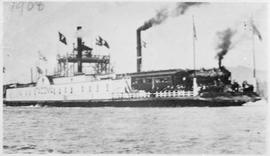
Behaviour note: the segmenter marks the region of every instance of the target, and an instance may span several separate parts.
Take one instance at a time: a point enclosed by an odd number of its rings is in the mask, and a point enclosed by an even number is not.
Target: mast
[[[253,28],[252,30],[252,49],[253,63],[253,78],[257,79],[256,78],[256,68],[255,53],[255,38],[254,40],[255,32]],[[253,23],[253,18],[252,21]]]
[[[198,93],[197,81],[196,76],[196,51],[195,42],[197,38],[195,25],[194,20],[194,15],[192,15],[193,32],[193,67],[194,71],[193,84],[193,96],[196,96]]]
[[[255,31],[253,25],[254,25],[253,16],[251,16],[252,32],[252,52],[253,68],[253,78],[254,92],[257,92],[257,86],[256,71],[256,66],[255,51],[255,40],[254,35],[255,37]]]
[[[77,59],[78,67],[78,72],[81,73],[82,73],[82,39],[80,35],[80,33],[77,38],[77,52],[78,52],[77,56],[78,60]],[[83,27],[79,26],[77,28],[77,32],[78,34],[80,30],[81,32],[81,28]]]
[[[72,63],[72,75],[75,75],[75,63]],[[75,53],[75,43],[73,43],[73,47],[72,56],[73,58],[75,56],[74,51]]]
[[[194,73],[194,77],[196,77],[196,71],[195,73],[196,67],[196,51],[195,44],[196,36],[196,32],[194,20],[194,15],[192,15],[193,29],[193,65]]]
[[[142,51],[141,40],[141,29],[137,29],[136,33],[137,41],[137,72],[141,72],[142,60],[142,55],[141,57],[142,53],[141,55]]]

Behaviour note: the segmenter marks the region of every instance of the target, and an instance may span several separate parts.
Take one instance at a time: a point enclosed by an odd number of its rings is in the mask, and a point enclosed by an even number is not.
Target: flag
[[[40,67],[36,66],[37,71],[40,75],[41,73],[42,75],[43,71]]]
[[[67,45],[66,38],[62,33],[58,32],[59,34],[59,42],[60,40],[63,44]]]
[[[107,41],[104,40],[104,46],[108,48],[109,50],[110,47]]]
[[[195,29],[194,17],[193,18],[193,36],[195,40],[197,40],[196,27]]]
[[[44,56],[39,52],[38,51],[39,55],[39,60],[43,61],[47,61],[47,58]]]
[[[253,20],[251,23],[253,34],[256,34],[258,37],[260,41],[262,41],[262,37],[261,34],[253,22]]]
[[[93,49],[85,45],[82,45],[82,49],[85,50],[87,50],[92,51]]]
[[[110,47],[107,41],[102,38],[101,38],[99,35],[97,39],[96,37],[96,45],[103,46],[107,47],[109,50]]]
[[[142,41],[144,49],[145,47],[146,49],[146,44],[148,44],[144,41]]]
[[[102,42],[103,40],[99,35],[97,39],[96,37],[96,45],[102,46]]]

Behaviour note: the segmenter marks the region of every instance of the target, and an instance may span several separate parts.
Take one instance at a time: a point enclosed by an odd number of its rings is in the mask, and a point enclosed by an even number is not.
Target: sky
[[[83,39],[86,45],[94,48],[94,54],[110,54],[112,58],[112,63],[116,73],[136,72],[136,29],[145,23],[144,22],[154,17],[159,10],[166,9],[170,11],[176,7],[176,2],[119,2],[42,2],[42,6],[29,2],[21,3],[5,2],[3,6],[4,10],[3,15],[3,64],[5,68],[4,79],[4,83],[10,83],[19,82],[21,83],[30,82],[30,69],[35,67],[38,63],[38,52],[42,53],[48,60],[47,67],[49,73],[53,72],[56,62],[57,53],[62,55],[72,52],[72,43],[76,43],[76,26],[82,26],[83,34]],[[197,40],[195,41],[196,57],[196,64],[197,68],[209,68],[218,67],[218,62],[215,57],[218,51],[216,47],[219,42],[218,33],[229,28],[236,31],[232,38],[232,47],[224,57],[222,65],[229,67],[243,66],[252,68],[252,32],[246,25],[252,17],[255,24],[262,36],[261,42],[256,35],[254,44],[256,63],[256,68],[260,70],[267,70],[267,46],[268,38],[267,34],[268,30],[267,5],[264,3],[218,3],[210,2],[210,3],[198,6],[191,7],[182,15],[175,17],[170,15],[163,23],[156,25],[142,32],[142,40],[146,42],[146,46],[142,50],[143,61],[142,62],[142,71],[180,68],[185,69],[189,69],[193,68],[193,29],[192,16],[194,16],[194,23],[196,31]],[[103,38],[110,44],[110,49],[102,48],[95,45],[95,39],[98,35]],[[65,35],[68,45],[62,44],[59,40],[58,31]]]

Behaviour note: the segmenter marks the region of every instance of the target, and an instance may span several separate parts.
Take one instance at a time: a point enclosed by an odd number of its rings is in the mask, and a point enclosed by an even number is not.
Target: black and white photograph
[[[118,1],[9,1],[2,2],[2,45],[2,154],[142,154],[213,155],[227,154],[250,155],[267,155],[268,151],[268,90],[269,80],[268,76],[269,10],[270,3],[266,1],[157,1]]]

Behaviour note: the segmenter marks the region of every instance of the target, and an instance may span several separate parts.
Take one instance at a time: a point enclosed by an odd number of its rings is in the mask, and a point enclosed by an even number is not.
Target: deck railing
[[[153,93],[147,92],[129,93],[112,93],[112,98],[115,99],[132,98],[147,98],[152,97],[159,98],[163,97],[161,98],[172,97],[189,97],[194,96],[193,91],[166,91],[162,92],[157,92]]]

